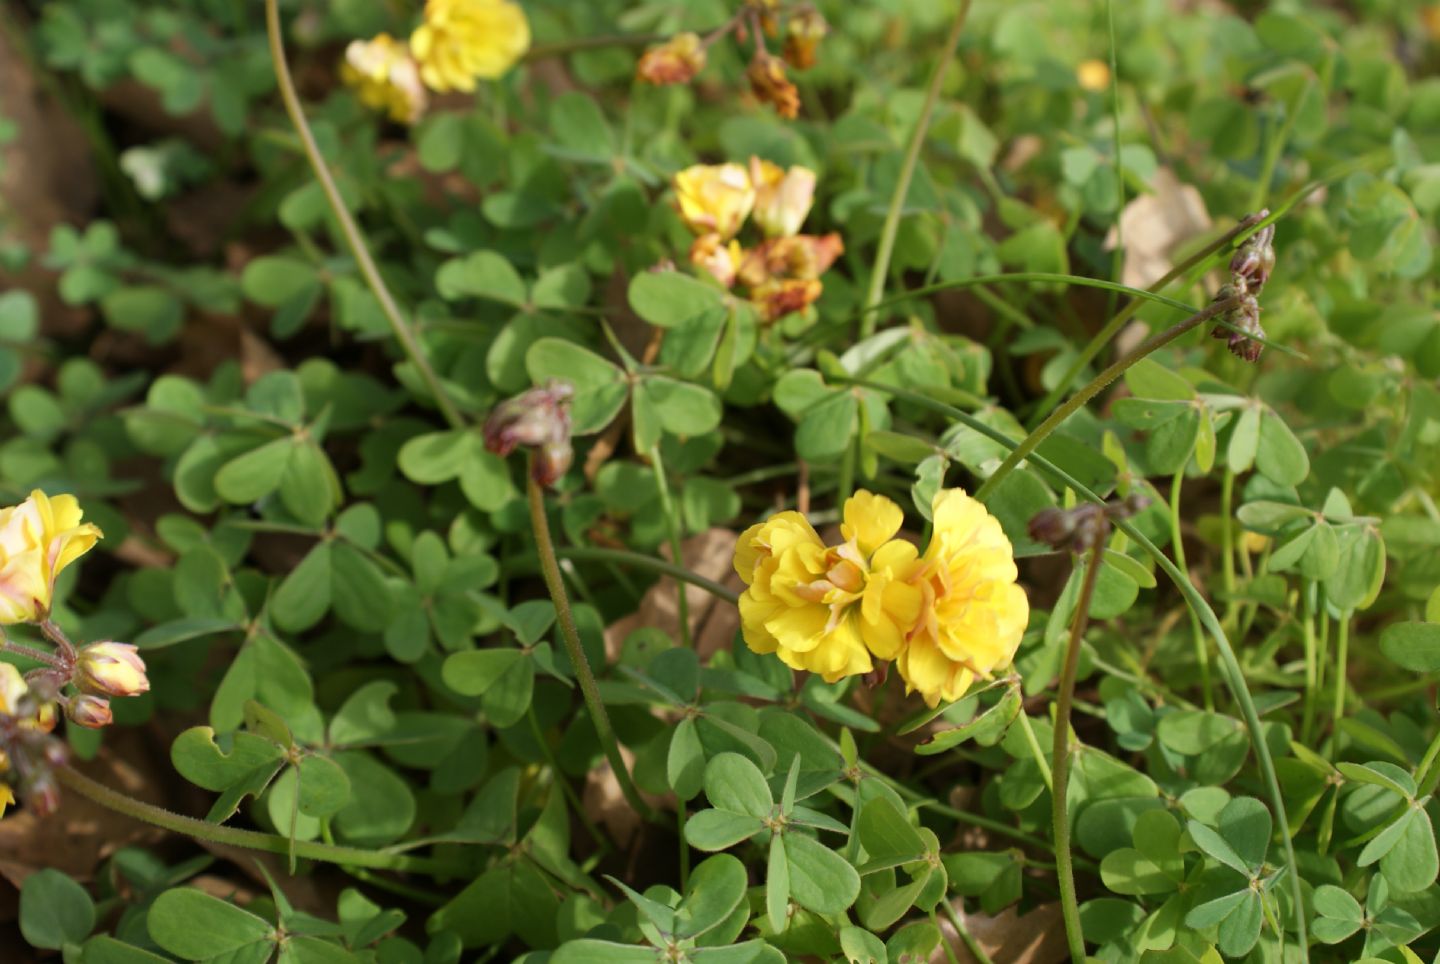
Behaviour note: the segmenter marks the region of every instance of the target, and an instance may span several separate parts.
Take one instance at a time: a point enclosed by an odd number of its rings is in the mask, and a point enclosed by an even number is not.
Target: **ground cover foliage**
[[[0,8],[0,418],[0,601],[7,638],[0,711],[7,811],[0,825],[0,870],[20,891],[1,913],[17,955],[95,964],[170,961],[427,964],[473,961],[1422,961],[1440,960],[1436,785],[1440,785],[1440,334],[1433,253],[1440,196],[1440,6],[1408,2],[899,2],[440,0],[416,3],[11,0]]]

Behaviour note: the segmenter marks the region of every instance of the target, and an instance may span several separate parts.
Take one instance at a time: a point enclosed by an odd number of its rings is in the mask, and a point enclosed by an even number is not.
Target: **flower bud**
[[[134,696],[149,691],[149,685],[145,665],[134,645],[107,641],[86,646],[79,651],[72,680],[82,691],[116,697]]]
[[[568,439],[570,431],[569,401],[574,397],[574,387],[568,382],[552,379],[543,384],[502,402],[493,409],[482,427],[487,449],[505,458],[518,447],[534,448],[559,439]]]
[[[61,800],[60,789],[52,773],[45,772],[36,776],[23,788],[23,794],[27,808],[39,818],[48,817],[58,810]]]
[[[1216,296],[1216,301],[1224,300],[1238,296],[1241,300],[1237,306],[1224,313],[1223,317],[1230,327],[1218,325],[1212,330],[1212,337],[1227,339],[1227,347],[1235,356],[1252,363],[1257,361],[1263,350],[1263,344],[1253,338],[1265,338],[1265,333],[1260,324],[1260,306],[1255,296],[1247,291],[1242,280],[1238,287],[1224,286]]]
[[[1274,225],[1270,224],[1261,229],[1245,241],[1235,252],[1229,266],[1232,276],[1232,283],[1237,285],[1244,284],[1249,291],[1256,292],[1265,284],[1273,270],[1276,259],[1273,244],[1275,230]],[[1268,215],[1268,211],[1262,211],[1256,216],[1262,219]]]
[[[1078,553],[1088,551],[1104,541],[1108,536],[1110,528],[1108,507],[1085,503],[1068,510],[1051,507],[1038,512],[1029,522],[1028,531],[1032,539],[1056,549],[1069,549]]]
[[[649,48],[641,58],[637,66],[637,79],[655,85],[670,85],[687,83],[706,67],[706,51],[699,36],[691,31],[675,35],[666,42]]]
[[[803,70],[815,66],[818,44],[827,35],[829,28],[825,19],[815,8],[807,8],[798,12],[789,19],[786,26],[787,33],[782,55],[786,61],[797,69]]]
[[[109,725],[114,721],[108,698],[83,693],[74,697],[66,705],[66,715],[70,721],[85,728],[99,729]]]
[[[758,54],[750,63],[747,73],[752,92],[759,101],[771,105],[779,116],[786,119],[797,118],[799,110],[799,94],[794,84],[787,77],[784,61],[766,54]]]
[[[797,234],[812,206],[817,177],[814,172],[802,166],[794,166],[786,170],[769,161],[751,158],[751,179],[755,187],[756,196],[753,211],[753,219],[769,237],[789,237]]]

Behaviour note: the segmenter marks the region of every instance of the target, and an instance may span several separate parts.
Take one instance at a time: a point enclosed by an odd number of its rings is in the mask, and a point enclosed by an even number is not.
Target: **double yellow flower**
[[[775,654],[790,667],[816,673],[829,682],[873,670],[873,660],[894,660],[909,692],[919,692],[930,706],[961,698],[976,678],[987,678],[1011,662],[1028,622],[1028,600],[1017,580],[1012,548],[996,519],[961,489],[942,490],[933,501],[933,535],[923,557],[913,543],[895,538],[903,522],[903,512],[891,499],[861,490],[846,502],[839,545],[827,546],[800,512],[782,512],[745,531],[738,541],[733,564],[748,587],[739,602],[746,644],[755,652]]]

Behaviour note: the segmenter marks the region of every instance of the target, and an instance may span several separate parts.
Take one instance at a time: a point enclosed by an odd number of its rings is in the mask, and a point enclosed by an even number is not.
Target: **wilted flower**
[[[959,489],[940,490],[932,504],[933,532],[915,582],[923,594],[917,621],[896,661],[909,693],[918,690],[929,706],[961,698],[976,678],[989,678],[995,671],[1011,664],[1029,618],[1028,600],[1017,579],[1012,547],[997,521],[984,506]]]
[[[642,81],[655,85],[669,85],[687,83],[706,67],[706,51],[700,37],[691,31],[677,34],[664,43],[653,46],[644,53],[637,66],[637,77]]]
[[[819,44],[829,32],[828,24],[818,10],[810,7],[796,13],[788,19],[786,26],[786,37],[782,55],[790,65],[802,70],[812,67],[816,61],[816,52]]]
[[[73,679],[76,685],[83,691],[115,697],[135,696],[148,691],[149,685],[145,664],[139,655],[137,647],[130,644],[106,641],[86,646],[78,652]]]
[[[814,172],[802,166],[793,166],[786,170],[770,161],[751,158],[750,175],[755,191],[753,218],[768,237],[789,237],[798,233],[812,206],[817,177]]]
[[[773,322],[786,315],[803,310],[816,301],[823,292],[823,285],[818,279],[774,279],[765,281],[752,289],[751,300],[759,309],[764,322]]]
[[[545,383],[501,403],[494,408],[482,427],[487,449],[503,457],[522,446],[532,450],[532,477],[543,486],[551,486],[565,474],[574,458],[570,439],[571,423],[569,406],[575,392],[573,384],[552,378]]]
[[[422,23],[411,35],[410,45],[424,83],[435,91],[474,91],[477,79],[499,77],[511,68],[529,48],[531,37],[528,21],[522,8],[509,0],[427,0]]]
[[[1227,347],[1233,355],[1251,363],[1256,362],[1263,351],[1263,344],[1252,339],[1266,337],[1260,322],[1260,307],[1256,296],[1244,290],[1243,280],[1240,286],[1223,286],[1213,300],[1217,302],[1239,297],[1240,303],[1227,311],[1221,316],[1230,327],[1218,325],[1211,331],[1213,337],[1227,340]]]
[[[1110,67],[1104,61],[1097,59],[1088,59],[1081,62],[1076,69],[1076,77],[1081,89],[1092,92],[1101,92],[1108,88],[1110,81]]]
[[[799,115],[799,92],[788,78],[783,60],[758,51],[747,70],[747,74],[752,92],[760,102],[771,105],[779,116],[786,119],[793,119]]]
[[[1243,279],[1249,291],[1258,294],[1258,290],[1266,283],[1275,266],[1276,258],[1273,246],[1275,227],[1273,223],[1262,228],[1246,240],[1235,252],[1229,266],[1233,277]],[[1262,210],[1256,217],[1263,218],[1268,216],[1268,210]]]
[[[1033,516],[1028,525],[1028,531],[1032,539],[1056,549],[1067,549],[1079,553],[1089,551],[1108,538],[1111,521],[1131,517],[1148,506],[1151,500],[1144,494],[1134,493],[1123,499],[1103,504],[1083,503],[1070,509],[1051,507],[1042,510]]]
[[[679,212],[688,227],[698,235],[715,233],[723,240],[728,240],[737,233],[752,209],[755,201],[755,190],[745,166],[734,163],[720,165],[696,165],[680,171],[674,177],[674,185]]]
[[[842,545],[826,547],[804,516],[796,512],[781,512],[745,531],[737,541],[734,568],[748,586],[740,601],[743,637],[753,652],[774,653],[788,666],[817,673],[830,682],[872,670],[872,654],[883,659],[893,658],[904,641],[904,631],[915,620],[920,593],[905,581],[917,564],[915,546],[893,538],[904,518],[900,508],[888,499],[861,491],[846,502]]]
[[[721,239],[720,235],[712,232],[697,238],[691,246],[690,255],[691,263],[716,279],[723,287],[730,288],[735,283],[744,254],[739,242],[732,239],[727,243]]]
[[[767,281],[787,278],[814,279],[823,275],[844,250],[843,241],[838,233],[833,232],[824,236],[798,235],[792,237],[769,239],[747,253],[740,267],[740,280],[749,286],[760,286]]]
[[[384,32],[368,41],[354,40],[347,46],[341,76],[345,83],[355,88],[361,102],[374,109],[385,110],[390,118],[400,123],[413,124],[419,120],[427,107],[427,97],[418,68],[407,46]]]
[[[71,698],[66,705],[66,716],[72,722],[85,728],[100,729],[113,723],[113,716],[108,699],[93,694],[83,693]]]
[[[22,504],[0,510],[0,625],[44,619],[52,602],[55,579],[61,571],[90,549],[102,535],[94,524],[81,523],[82,511],[73,495],[62,495],[51,499],[38,489]]]

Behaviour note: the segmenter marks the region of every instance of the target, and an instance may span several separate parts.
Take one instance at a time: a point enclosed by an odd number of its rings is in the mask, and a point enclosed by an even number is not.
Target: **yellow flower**
[[[417,122],[426,109],[427,97],[417,66],[407,46],[382,32],[369,41],[354,40],[347,46],[341,76],[345,83],[355,88],[360,101],[370,108],[386,111],[390,118],[400,123],[411,124]]]
[[[691,246],[690,259],[693,264],[712,276],[724,287],[729,288],[734,285],[744,253],[738,241],[732,239],[726,244],[718,234],[712,232],[698,237]]]
[[[108,641],[89,645],[80,650],[76,660],[75,677],[78,686],[84,691],[115,697],[133,696],[149,691],[149,684],[145,664],[138,654],[138,648],[131,644]]]
[[[8,806],[14,805],[16,801],[11,788],[8,784],[0,782],[0,817],[3,817],[5,811]]]
[[[1110,68],[1105,62],[1097,59],[1087,59],[1079,64],[1076,69],[1077,81],[1082,89],[1092,92],[1100,92],[1105,90],[1109,87],[1110,79]]]
[[[1009,666],[1029,620],[1028,599],[1016,582],[1017,572],[1012,547],[994,516],[959,488],[939,491],[933,503],[933,534],[915,582],[923,597],[919,618],[897,660],[897,668],[907,684],[907,692],[919,691],[929,706],[961,698],[976,678],[988,678],[995,670]]]
[[[74,495],[62,495],[51,499],[36,489],[24,503],[0,510],[0,625],[39,620],[48,616],[56,576],[93,546],[102,534],[96,525],[81,522],[82,512]]]
[[[477,78],[496,78],[508,71],[529,48],[531,39],[528,21],[522,8],[509,0],[427,0],[422,24],[411,34],[410,45],[424,83],[437,92],[475,90]]]
[[[751,158],[751,179],[755,186],[754,219],[768,237],[789,237],[797,234],[811,208],[816,184],[816,173],[802,166],[793,166],[786,170],[769,161]]]
[[[908,543],[892,539],[904,518],[900,508],[884,497],[860,491],[847,502],[842,533],[847,542],[827,548],[805,518],[797,512],[782,512],[744,532],[737,543],[734,566],[748,586],[740,601],[743,636],[748,646],[757,653],[774,653],[791,668],[815,672],[829,682],[872,670],[872,654],[886,660],[894,657],[904,641],[904,627],[916,620],[921,599],[920,591],[906,581],[919,569],[916,550]]]
[[[706,50],[700,37],[691,31],[677,34],[664,43],[649,48],[641,58],[637,66],[637,79],[655,85],[669,85],[687,83],[706,66]]]
[[[733,162],[721,165],[696,165],[678,172],[673,179],[679,213],[688,227],[698,235],[717,234],[722,242],[728,240],[737,233],[755,203],[755,191],[746,167]]]

